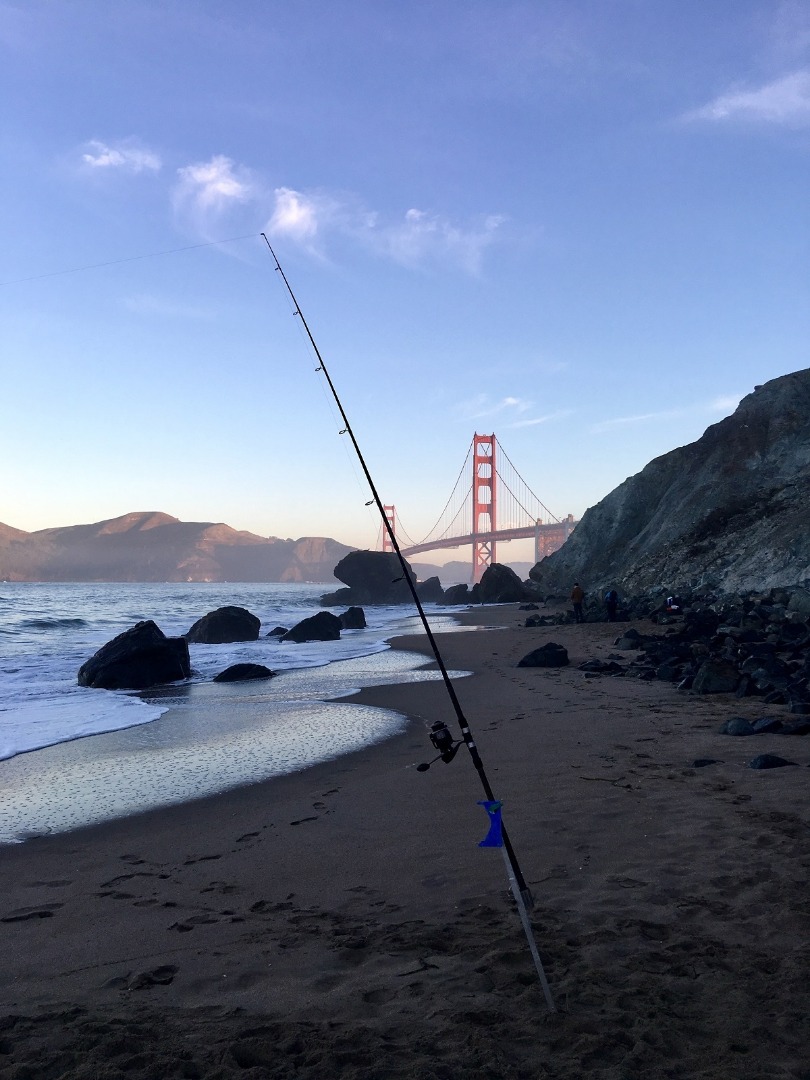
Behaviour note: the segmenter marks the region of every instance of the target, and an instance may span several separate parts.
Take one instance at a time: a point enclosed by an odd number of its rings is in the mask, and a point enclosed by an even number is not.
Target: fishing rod
[[[500,807],[489,781],[469,724],[456,693],[404,556],[350,422],[322,356],[292,288],[266,235],[262,232],[262,236],[275,263],[275,267],[294,305],[294,315],[299,317],[319,364],[316,370],[323,373],[344,425],[341,433],[349,436],[395,554],[398,560],[460,727],[462,740],[469,753],[489,803]],[[526,908],[533,907],[533,899],[520,867],[505,826],[501,823],[502,846],[508,874],[548,1004],[553,1012],[554,1006],[529,926]],[[440,721],[432,725],[430,739],[445,764],[452,760],[460,744],[454,741],[445,724]],[[430,763],[417,767],[423,772]]]

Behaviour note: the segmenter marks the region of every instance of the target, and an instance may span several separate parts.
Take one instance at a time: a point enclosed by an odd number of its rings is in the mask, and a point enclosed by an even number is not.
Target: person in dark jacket
[[[573,606],[574,618],[576,623],[584,623],[583,606],[585,599],[585,594],[579,583],[575,583],[571,593],[571,599]]]
[[[616,621],[618,603],[619,599],[617,591],[614,588],[608,591],[605,597],[605,605],[607,613],[608,621],[612,622]]]

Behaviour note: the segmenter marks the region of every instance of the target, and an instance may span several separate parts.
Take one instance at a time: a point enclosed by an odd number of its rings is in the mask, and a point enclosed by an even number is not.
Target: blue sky
[[[220,521],[267,536],[331,535],[345,543],[373,547],[379,526],[363,480],[259,232],[267,231],[318,342],[382,495],[417,540],[432,525],[451,490],[474,431],[495,434],[532,489],[556,515],[580,514],[654,457],[697,438],[757,384],[808,365],[808,163],[810,159],[810,3],[800,0],[465,0],[263,0],[132,0],[0,0],[0,93],[3,99],[0,342],[3,404],[0,521],[25,530],[95,521],[136,510],[161,510],[185,520]]]

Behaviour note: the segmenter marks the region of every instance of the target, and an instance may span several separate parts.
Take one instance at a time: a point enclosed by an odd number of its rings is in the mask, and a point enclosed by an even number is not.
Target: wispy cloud
[[[126,139],[114,144],[110,144],[94,139],[87,142],[81,155],[82,164],[87,168],[96,171],[121,171],[129,173],[154,172],[160,170],[162,162],[157,154],[141,145],[135,139]]]
[[[322,258],[326,256],[330,234],[351,234],[362,225],[363,216],[345,196],[341,198],[322,191],[304,193],[288,187],[280,187],[273,192],[274,210],[264,230],[272,237],[285,239],[301,247],[310,254]]]
[[[212,318],[214,313],[211,308],[188,304],[163,298],[148,294],[138,294],[124,298],[123,303],[127,309],[137,314],[173,318],[196,319],[206,320]]]
[[[402,265],[411,266],[448,262],[459,266],[470,274],[476,274],[480,272],[485,251],[495,242],[498,230],[506,218],[500,215],[489,215],[478,225],[463,227],[436,213],[410,208],[399,222],[379,223],[375,220],[366,230],[366,239],[379,251]]]
[[[684,415],[685,410],[676,409],[645,413],[613,418],[599,422],[591,427],[592,433],[597,433],[617,427],[646,423],[651,421],[670,420]]]
[[[539,425],[552,421],[564,418],[573,414],[574,409],[563,409],[534,418],[520,420],[508,425],[510,428],[521,428]]]
[[[697,402],[689,406],[612,418],[601,421],[591,426],[590,433],[599,433],[619,427],[625,427],[663,421],[681,420],[685,418],[711,414],[728,415],[735,411],[742,398],[741,394],[721,395],[709,402]]]
[[[810,11],[805,0],[779,0],[770,34],[769,51],[773,60],[785,69],[810,51]]]
[[[732,121],[751,121],[790,126],[802,126],[810,123],[810,70],[799,70],[755,89],[734,89],[722,94],[704,106],[686,114],[682,119],[686,121],[727,122]]]
[[[714,399],[707,407],[708,411],[720,413],[726,415],[736,410],[742,400],[743,394],[735,393],[736,394],[722,395]]]
[[[223,155],[215,155],[209,161],[191,164],[177,170],[178,181],[173,194],[173,206],[179,217],[188,219],[200,233],[207,235],[209,227],[218,223],[234,207],[249,204],[259,193],[250,171]]]
[[[533,403],[529,400],[511,396],[507,396],[497,400],[493,400],[486,394],[479,394],[474,397],[458,404],[455,409],[457,416],[465,421],[481,419],[509,414],[513,415],[523,413],[531,409]]]
[[[473,226],[462,226],[437,213],[410,208],[397,220],[385,220],[379,213],[367,209],[351,196],[337,196],[322,192],[302,192],[283,186],[274,191],[275,206],[265,230],[271,235],[284,237],[317,254],[325,254],[330,237],[339,237],[361,245],[376,255],[409,267],[452,265],[472,274],[480,272],[485,251],[496,241],[498,230],[505,218],[492,214]]]

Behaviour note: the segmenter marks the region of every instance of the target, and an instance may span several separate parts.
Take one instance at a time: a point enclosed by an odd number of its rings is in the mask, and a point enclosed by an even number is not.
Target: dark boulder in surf
[[[472,596],[467,583],[461,583],[449,587],[444,593],[442,603],[455,606],[467,604],[472,602]]]
[[[229,667],[214,677],[213,682],[237,682],[272,678],[276,673],[263,665],[252,663],[239,663]]]
[[[244,608],[235,606],[226,606],[210,612],[195,622],[184,636],[186,640],[193,643],[216,644],[258,640],[261,620]]]
[[[116,690],[123,689],[139,690],[166,683],[187,679],[191,676],[188,646],[184,638],[167,638],[155,623],[151,620],[140,622],[104,645],[78,671],[79,686]]]
[[[311,641],[325,641],[340,639],[341,619],[330,612],[320,612],[315,615],[299,622],[280,639],[283,642],[301,643]]]
[[[418,584],[417,587],[417,594],[421,602],[426,603],[441,603],[444,599],[444,591],[438,576],[433,576]]]
[[[412,602],[412,595],[398,557],[392,552],[354,551],[344,557],[334,568],[334,576],[346,584],[347,588],[322,596],[321,603],[325,606],[336,604],[367,605],[381,604],[403,604]],[[416,583],[416,575],[408,565],[407,571],[412,582]]]
[[[362,607],[352,606],[339,616],[342,629],[363,629],[367,625],[364,612]]]

